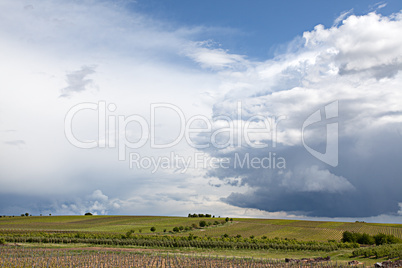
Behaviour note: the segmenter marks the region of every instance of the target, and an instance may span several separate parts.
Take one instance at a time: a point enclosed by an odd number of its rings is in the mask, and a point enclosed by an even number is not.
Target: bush
[[[367,245],[371,245],[375,243],[375,241],[373,237],[366,233],[362,233],[364,234],[358,234],[357,239],[357,243]]]
[[[398,238],[393,235],[388,235],[381,233],[379,234],[378,234],[373,237],[376,245],[391,244],[401,243],[402,242],[401,239]]]
[[[150,228],[151,232],[155,232],[156,230],[156,228],[154,227],[152,227]]]
[[[199,226],[203,228],[204,227],[206,226],[206,222],[204,221],[200,221],[199,224]]]
[[[0,238],[0,245],[2,245],[6,243],[6,242],[4,238]]]
[[[401,243],[402,241],[402,240],[398,238],[393,235],[389,235],[383,234],[382,233],[372,236],[368,234],[364,233],[363,234],[359,233],[354,233],[346,231],[343,234],[342,240],[341,241],[345,243],[347,242],[352,243],[356,243],[370,245],[377,244],[375,245],[392,244]]]
[[[179,232],[180,231],[178,227],[174,227],[173,230],[175,232]]]

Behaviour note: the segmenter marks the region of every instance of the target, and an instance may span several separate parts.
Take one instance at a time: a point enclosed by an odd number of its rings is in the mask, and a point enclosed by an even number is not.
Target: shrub
[[[199,224],[200,227],[205,227],[206,226],[206,222],[204,221],[200,221]]]
[[[374,238],[368,234],[366,233],[362,233],[364,234],[358,234],[357,237],[357,243],[361,244],[370,245],[374,244],[375,242]]]
[[[6,243],[6,242],[4,238],[0,238],[0,245],[2,245]]]
[[[173,230],[175,232],[179,232],[180,231],[178,227],[174,227]]]
[[[150,228],[151,232],[155,232],[156,230],[156,228],[154,227],[152,227]]]
[[[391,244],[401,243],[402,242],[401,239],[398,238],[393,235],[388,235],[381,233],[374,236],[373,237],[376,245]]]

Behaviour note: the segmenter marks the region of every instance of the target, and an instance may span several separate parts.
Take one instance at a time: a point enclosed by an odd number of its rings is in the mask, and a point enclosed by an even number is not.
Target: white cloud
[[[286,190],[291,192],[295,191],[306,192],[318,192],[341,193],[349,191],[356,189],[354,187],[348,180],[341,176],[337,176],[331,173],[327,170],[320,170],[317,165],[311,167],[300,170],[289,171],[283,174],[283,180],[281,186],[286,188]]]

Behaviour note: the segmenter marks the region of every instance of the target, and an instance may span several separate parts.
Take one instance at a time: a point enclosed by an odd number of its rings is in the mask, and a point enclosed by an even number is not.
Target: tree
[[[30,213],[25,213],[25,217],[26,215],[28,218],[29,214]]]
[[[355,234],[356,233],[348,232],[350,231],[347,231],[343,232],[343,233],[341,241],[345,243],[346,242],[351,242],[349,243],[357,242],[357,238]]]
[[[364,234],[359,234],[359,236],[357,240],[358,243],[361,244],[367,245],[371,245],[375,243],[375,239],[373,237],[366,233],[362,233]]]
[[[150,231],[151,229],[151,232],[155,232],[156,230],[156,228],[155,227],[151,227]]]
[[[89,212],[85,213],[86,216],[92,216],[93,214]]]
[[[200,221],[199,224],[199,226],[203,228],[204,227],[206,226],[206,222],[204,221]]]
[[[127,238],[131,238],[129,237],[136,231],[133,229],[127,232],[125,237]]]
[[[229,220],[229,218],[227,216],[225,220],[227,223]]]

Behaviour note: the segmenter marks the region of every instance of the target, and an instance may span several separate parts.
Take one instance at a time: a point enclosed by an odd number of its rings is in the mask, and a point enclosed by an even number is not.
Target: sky
[[[197,1],[118,0],[112,1],[4,0],[0,5],[0,215],[19,215],[27,212],[33,215],[81,215],[87,212],[99,215],[162,215],[185,216],[189,213],[207,213],[218,216],[275,218],[402,223],[402,73],[402,4],[398,1]]]

